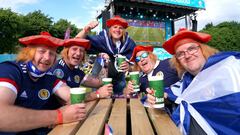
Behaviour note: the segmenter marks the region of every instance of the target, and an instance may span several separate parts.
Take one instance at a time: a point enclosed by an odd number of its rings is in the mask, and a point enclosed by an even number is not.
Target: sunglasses
[[[147,53],[149,52],[146,52],[142,53],[139,57],[138,55],[135,59],[136,62],[138,62],[142,59],[140,58],[147,58],[149,54]]]

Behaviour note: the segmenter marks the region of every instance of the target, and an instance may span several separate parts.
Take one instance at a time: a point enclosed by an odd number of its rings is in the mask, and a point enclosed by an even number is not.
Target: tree
[[[61,19],[59,20],[55,23],[53,25],[50,30],[50,33],[54,36],[59,38],[64,39],[64,36],[67,29],[70,28],[71,32],[70,33],[70,37],[74,37],[77,33],[79,31],[77,27],[66,20],[65,19]]]
[[[213,27],[213,23],[212,22],[205,25],[205,29],[209,29],[209,28]]]
[[[207,44],[214,47],[222,51],[240,51],[240,23],[233,21],[229,22],[223,22],[215,26],[210,26],[212,27],[205,26],[205,28],[201,31],[207,33],[209,33],[211,36],[212,34],[212,40]]]
[[[21,20],[22,18],[15,13],[10,10],[12,9],[5,9],[1,8],[0,11],[0,53],[14,53],[17,51],[18,41],[18,36],[21,30],[22,20]]]
[[[25,31],[23,32],[23,36],[37,35],[42,31],[49,31],[51,26],[52,26],[53,21],[52,20],[53,18],[48,16],[48,15],[43,14],[39,9],[38,11],[36,11],[29,13],[23,18],[25,23],[23,27],[25,27]]]
[[[48,16],[48,15],[43,14],[40,10],[28,13],[26,16],[12,12],[11,9],[6,9],[0,8],[0,54],[5,53],[16,53],[21,45],[17,42],[19,38],[33,35],[37,35],[42,31],[46,31],[50,32],[52,36],[57,37],[63,39],[65,34],[66,29],[70,27],[71,31],[70,36],[71,34],[70,38],[74,38],[77,33],[81,30],[76,27],[76,25],[72,24],[66,20],[62,19],[61,19],[57,22],[53,24],[53,18]],[[92,32],[90,34],[95,36],[96,32]]]

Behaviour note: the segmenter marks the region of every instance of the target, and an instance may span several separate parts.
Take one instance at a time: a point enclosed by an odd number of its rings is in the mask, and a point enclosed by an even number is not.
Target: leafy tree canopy
[[[223,22],[215,26],[212,25],[212,23],[206,25],[204,29],[200,32],[203,32],[208,33],[212,35],[212,40],[207,44],[218,49],[222,51],[240,51],[240,23],[238,22],[232,21],[230,22]]]

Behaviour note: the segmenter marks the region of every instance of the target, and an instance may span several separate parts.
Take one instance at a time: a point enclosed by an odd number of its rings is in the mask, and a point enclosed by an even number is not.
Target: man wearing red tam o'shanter
[[[163,44],[163,48],[171,54],[173,55],[171,62],[176,68],[182,79],[167,89],[165,91],[169,100],[173,101],[179,105],[172,115],[172,119],[179,128],[181,128],[182,134],[216,134],[227,134],[236,135],[240,133],[239,116],[240,110],[236,108],[240,108],[240,87],[239,83],[240,79],[240,52],[221,52],[205,44],[211,40],[211,34],[190,31],[186,29],[180,29],[179,32]],[[154,105],[155,98],[148,93],[148,102]]]
[[[85,59],[85,55],[86,51],[91,47],[89,40],[84,39],[80,39],[74,38],[76,39],[65,39],[63,44],[64,48],[61,52],[61,57],[51,69],[51,72],[58,78],[66,82],[67,85],[72,88],[81,86],[85,86],[93,88],[100,88],[96,91],[86,95],[86,97],[85,101],[95,100],[96,99],[101,98],[105,98],[111,96],[112,92],[112,84],[102,86],[102,82],[98,77],[94,77],[91,75],[85,74],[79,67]],[[46,106],[47,109],[55,109],[63,105],[54,97],[52,97]]]
[[[53,94],[57,96],[66,102],[68,102],[70,97],[69,87],[62,81],[53,76],[49,70],[53,65],[56,59],[57,55],[56,51],[58,47],[64,44],[63,40],[53,37],[47,32],[41,32],[41,34],[22,38],[19,39],[19,42],[26,46],[18,53],[16,61],[9,61],[0,63],[0,112],[1,115],[0,120],[0,134],[46,134],[50,129],[44,128],[46,127],[59,124],[72,122],[81,120],[85,118],[85,104],[81,103],[81,104],[72,105],[60,108],[56,110],[44,110],[43,108],[45,104]]]
[[[126,84],[125,79],[125,75],[124,75],[129,69],[129,64],[128,62],[132,54],[134,47],[136,46],[133,40],[129,37],[127,31],[126,33],[126,29],[128,26],[128,22],[124,19],[119,16],[114,16],[114,17],[108,20],[107,19],[106,25],[109,29],[108,30],[104,30],[99,33],[99,35],[93,36],[91,36],[87,35],[90,30],[94,28],[98,25],[98,22],[96,21],[91,22],[86,26],[84,28],[81,32],[80,31],[76,37],[77,38],[85,38],[91,41],[91,46],[89,52],[92,53],[100,53],[100,55],[99,59],[101,59],[101,57],[110,57],[110,62],[108,65],[108,77],[112,78],[113,80],[113,88],[115,97],[122,96],[123,92],[123,88],[124,88]],[[126,57],[126,61],[121,64],[120,67],[117,66],[116,61],[117,57],[121,57],[122,56]],[[96,66],[96,69],[94,66],[93,70],[93,74],[98,74],[94,72],[99,72],[99,68]],[[102,66],[96,62],[95,62],[95,65],[99,65]]]

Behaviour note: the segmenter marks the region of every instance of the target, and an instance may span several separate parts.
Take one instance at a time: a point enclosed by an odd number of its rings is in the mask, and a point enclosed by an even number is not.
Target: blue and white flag
[[[113,135],[113,131],[110,125],[109,124],[105,124],[105,130],[104,135]]]
[[[203,130],[208,134],[215,135],[215,134],[228,135],[235,135],[240,134],[240,66],[239,53],[235,53],[232,55],[228,52],[229,56],[225,58],[221,54],[213,59],[207,63],[215,63],[211,64],[197,75],[194,78],[184,91],[180,95],[178,91],[176,102],[175,103],[180,105],[177,111],[173,113],[172,117],[174,121],[178,126],[181,130],[183,134],[189,134],[190,120],[191,115]],[[174,90],[177,90],[176,87],[172,89],[174,94]],[[179,85],[179,89],[183,86]]]

